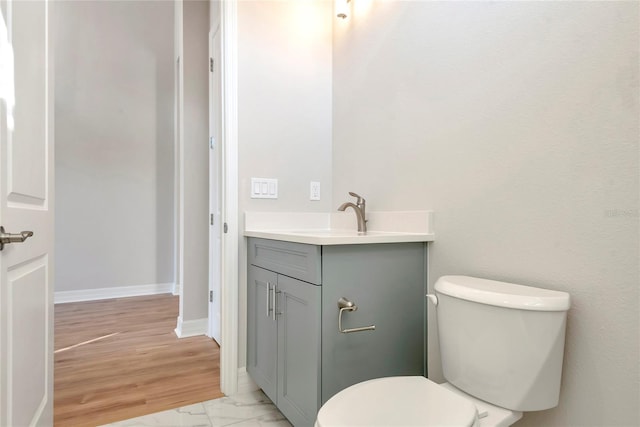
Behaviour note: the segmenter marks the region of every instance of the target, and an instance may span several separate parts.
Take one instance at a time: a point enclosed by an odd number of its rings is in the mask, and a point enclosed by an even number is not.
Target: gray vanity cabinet
[[[403,243],[319,246],[255,238],[250,238],[248,249],[249,266],[248,281],[247,369],[250,375],[294,426],[313,426],[318,409],[332,396],[350,385],[373,378],[398,375],[425,375],[426,315],[426,243]],[[339,310],[338,301],[342,296],[357,305],[357,310],[342,312],[342,330],[375,325],[375,330],[341,333],[338,327]]]
[[[320,286],[268,270],[264,266],[314,281],[311,275],[319,258],[319,252],[304,245],[287,244],[271,241],[253,241],[252,244],[248,274],[247,370],[255,382],[295,426],[313,425],[320,403],[320,311],[321,299]],[[305,266],[309,257],[318,259],[313,261],[311,270]]]

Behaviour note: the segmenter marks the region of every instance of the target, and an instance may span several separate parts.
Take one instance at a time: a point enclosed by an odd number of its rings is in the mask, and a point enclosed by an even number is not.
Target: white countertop
[[[369,231],[365,234],[360,234],[355,231],[343,230],[332,230],[311,229],[307,230],[248,230],[243,233],[248,237],[253,237],[318,245],[334,245],[357,244],[412,242],[426,242],[433,241],[434,237],[433,234],[406,233],[394,232]]]
[[[412,211],[410,212],[372,212],[368,214],[368,230],[366,234],[361,234],[356,231],[355,215],[349,212],[329,213],[292,213],[270,212],[246,212],[244,236],[317,245],[336,245],[412,242],[429,242],[434,240],[434,234],[432,230],[432,211]]]

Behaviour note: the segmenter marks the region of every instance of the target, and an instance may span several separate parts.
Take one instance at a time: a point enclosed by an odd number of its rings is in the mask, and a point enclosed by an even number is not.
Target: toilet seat
[[[418,376],[409,376],[405,377],[386,377],[358,383],[339,392],[325,403],[317,414],[316,427],[361,426],[437,426],[474,427],[478,426],[478,415],[476,407],[472,402],[446,389],[424,377]]]

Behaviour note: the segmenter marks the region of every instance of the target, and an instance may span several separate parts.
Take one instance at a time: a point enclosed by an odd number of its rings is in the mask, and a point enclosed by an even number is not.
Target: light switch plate
[[[317,201],[321,199],[320,194],[320,182],[312,182],[314,181],[310,182],[310,200],[315,201]]]
[[[251,178],[251,198],[272,199],[278,199],[278,179],[262,178]]]

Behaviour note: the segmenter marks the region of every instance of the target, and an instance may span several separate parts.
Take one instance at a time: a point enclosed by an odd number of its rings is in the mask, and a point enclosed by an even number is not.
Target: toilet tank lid
[[[435,291],[442,294],[461,299],[491,305],[523,310],[540,311],[568,311],[570,304],[570,296],[566,292],[550,290],[467,276],[443,276],[438,279],[435,285]]]

